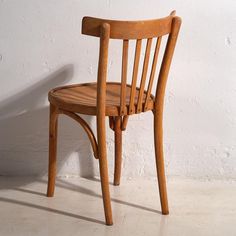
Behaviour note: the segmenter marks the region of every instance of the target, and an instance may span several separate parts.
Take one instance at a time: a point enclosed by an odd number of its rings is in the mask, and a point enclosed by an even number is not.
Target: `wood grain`
[[[148,39],[147,41],[145,55],[143,66],[142,74],[141,78],[140,87],[138,98],[137,110],[136,113],[140,113],[141,112],[143,107],[143,103],[144,91],[145,85],[147,74],[149,61],[151,48],[152,40],[153,39]]]
[[[122,132],[121,128],[122,124],[122,117],[120,116],[116,116],[118,117],[115,117],[114,137],[115,141],[115,157],[114,174],[114,182],[113,180],[114,185],[118,186],[120,183],[121,172],[122,158]]]
[[[109,187],[108,169],[106,145],[106,140],[105,117],[109,115],[109,124],[115,135],[115,156],[114,179],[114,185],[120,185],[122,158],[122,131],[126,129],[129,116],[143,112],[152,111],[154,116],[154,139],[156,166],[160,196],[161,206],[163,215],[169,213],[165,175],[163,144],[163,113],[165,90],[169,71],[181,23],[181,19],[175,15],[175,11],[172,11],[170,15],[164,18],[152,20],[138,21],[120,21],[101,19],[90,17],[84,17],[82,23],[82,33],[88,35],[95,36],[100,38],[100,45],[98,67],[97,82],[91,83],[77,84],[64,86],[53,89],[49,92],[48,98],[50,103],[49,148],[49,159],[47,196],[51,197],[54,193],[56,173],[57,122],[59,113],[67,115],[78,122],[84,129],[87,134],[92,145],[95,157],[98,158],[100,172],[102,193],[106,223],[108,226],[113,224]],[[107,82],[107,71],[109,44],[110,38],[123,40],[122,71],[121,82]],[[155,96],[151,93],[154,82],[158,56],[161,44],[161,37],[168,34],[168,39],[158,76]],[[131,85],[127,83],[129,40],[136,39],[136,44]],[[96,116],[97,128],[97,142],[91,128],[88,125],[77,113]],[[141,73],[141,84],[137,86],[142,43],[146,38],[147,40],[143,66]],[[157,39],[149,80],[146,82],[151,48],[153,37]],[[148,81],[148,88],[145,87]]]
[[[125,114],[126,100],[126,93],[127,79],[127,75],[128,57],[128,49],[129,41],[127,40],[123,40],[123,46],[122,63],[122,67],[121,84],[120,101],[120,114],[121,116]]]
[[[101,185],[103,197],[104,211],[107,225],[111,225],[113,224],[111,204],[110,197],[109,186],[108,167],[107,160],[106,143],[105,120],[105,111],[106,105],[105,107],[106,97],[106,81],[107,73],[108,53],[108,49],[110,33],[110,25],[106,23],[103,23],[100,28],[100,44],[99,63],[98,68],[97,91],[97,115],[96,113],[97,121],[97,135],[98,143],[99,165],[100,171]]]
[[[50,109],[49,128],[49,157],[48,176],[48,182],[47,193],[47,197],[53,197],[54,193],[55,186],[56,172],[56,165],[57,145],[57,137],[58,117],[58,108],[55,106],[51,104],[50,105]]]
[[[53,104],[65,110],[88,115],[92,115],[96,116],[97,110],[97,83],[85,83],[83,84],[78,84],[60,87],[54,89],[49,92],[49,101]],[[120,101],[121,93],[120,95],[121,87],[121,83],[111,82],[106,82],[105,111],[105,116],[120,116]],[[126,95],[125,100],[124,115],[128,115],[130,101],[131,91],[131,86],[127,84],[126,87]],[[134,96],[133,99],[134,109],[136,109],[138,98],[139,88],[135,88]],[[151,99],[149,99],[147,106],[148,106],[148,110],[152,110],[154,107],[154,101],[155,99],[153,95],[151,95]],[[142,102],[144,107],[146,97],[146,91],[144,91],[143,101]]]
[[[157,40],[154,54],[152,66],[151,71],[150,77],[148,85],[147,93],[146,98],[144,109],[144,111],[147,111],[148,109],[148,105],[149,99],[151,99],[151,97],[150,97],[153,83],[155,75],[155,74],[157,63],[158,56],[161,43],[161,41],[162,37],[158,37]]]
[[[115,39],[137,39],[152,38],[162,36],[170,33],[171,29],[172,19],[172,15],[159,19],[148,20],[136,21],[121,21],[105,19],[101,19],[87,16],[83,18],[82,23],[82,34],[93,36],[100,37],[100,33],[99,28],[101,24],[106,23],[110,25],[111,30],[110,34],[110,38]]]
[[[173,17],[172,31],[169,36],[162,63],[158,80],[155,102],[155,107],[153,111],[154,117],[154,142],[155,146],[156,164],[157,173],[159,186],[160,197],[162,209],[162,214],[169,214],[166,185],[165,176],[164,162],[163,141],[163,113],[164,101],[165,89],[171,62],[173,55],[176,42],[181,23],[181,19],[178,17]]]
[[[142,40],[137,40],[136,43],[135,56],[133,69],[132,80],[132,84],[130,94],[129,110],[129,114],[134,114],[136,111],[135,105],[135,101],[137,90],[136,86],[138,74],[138,70],[140,58],[141,50]]]

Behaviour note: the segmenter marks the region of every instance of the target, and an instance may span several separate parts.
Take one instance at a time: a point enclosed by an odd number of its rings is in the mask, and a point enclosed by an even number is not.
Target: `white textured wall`
[[[185,1],[175,0],[170,1],[158,0],[98,0],[51,0],[47,1],[17,0],[0,0],[0,175],[44,175],[47,169],[48,127],[48,111],[47,92],[50,88],[64,84],[92,81],[96,80],[96,73],[98,49],[98,40],[80,35],[82,17],[86,15],[118,19],[144,19],[165,16],[174,8],[183,19],[182,27],[171,70],[166,93],[164,132],[166,164],[168,176],[175,175],[208,178],[236,178],[236,30],[236,0]],[[126,177],[143,176],[155,176],[152,122],[152,113],[147,113],[137,116],[131,117],[124,137],[123,154],[124,152],[123,173]],[[98,173],[97,162],[93,160],[91,149],[86,136],[81,128],[68,118],[62,117],[59,124],[59,167],[61,175],[81,175],[86,176]],[[109,63],[109,76],[118,81],[120,73],[120,44],[111,42],[111,51],[114,56]],[[113,170],[113,134],[108,128],[108,155],[110,162],[110,174]],[[95,131],[94,118],[84,117],[92,126]]]

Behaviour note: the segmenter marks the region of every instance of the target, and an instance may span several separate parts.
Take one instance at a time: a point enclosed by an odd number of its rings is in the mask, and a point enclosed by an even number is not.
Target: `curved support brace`
[[[92,130],[91,129],[85,120],[83,119],[78,115],[72,112],[59,109],[58,113],[60,114],[64,114],[70,117],[79,123],[83,128],[87,134],[93,149],[94,155],[95,158],[98,159],[98,145],[95,137]]]

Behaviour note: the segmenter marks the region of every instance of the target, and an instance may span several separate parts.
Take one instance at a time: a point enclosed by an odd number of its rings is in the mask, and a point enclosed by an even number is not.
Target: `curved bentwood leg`
[[[55,186],[56,172],[56,164],[57,144],[57,136],[58,116],[58,110],[54,105],[50,104],[50,112],[49,131],[49,158],[48,177],[48,181],[47,196],[49,197],[53,197],[54,193]]]
[[[167,194],[166,183],[165,174],[164,163],[163,144],[163,135],[162,120],[162,116],[157,114],[158,113],[154,111],[154,140],[155,148],[156,166],[158,179],[159,187],[160,200],[161,202],[162,214],[166,215],[169,214],[168,203]]]

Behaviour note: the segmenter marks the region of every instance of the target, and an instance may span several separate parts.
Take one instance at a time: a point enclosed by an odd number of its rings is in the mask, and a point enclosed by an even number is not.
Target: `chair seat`
[[[85,83],[83,84],[78,84],[60,87],[54,89],[49,92],[49,101],[53,104],[57,106],[62,109],[78,113],[90,115],[96,115],[96,107],[97,87],[97,83]],[[105,116],[118,116],[120,109],[120,99],[121,83],[109,82],[106,85],[106,109]],[[126,106],[124,115],[128,115],[128,109],[130,98],[131,86],[127,84],[126,89]],[[154,98],[152,95],[148,102],[147,110],[153,110]],[[139,89],[136,89],[135,102],[134,100],[135,107],[138,100],[138,95]],[[143,97],[143,107],[146,99],[146,90]]]

